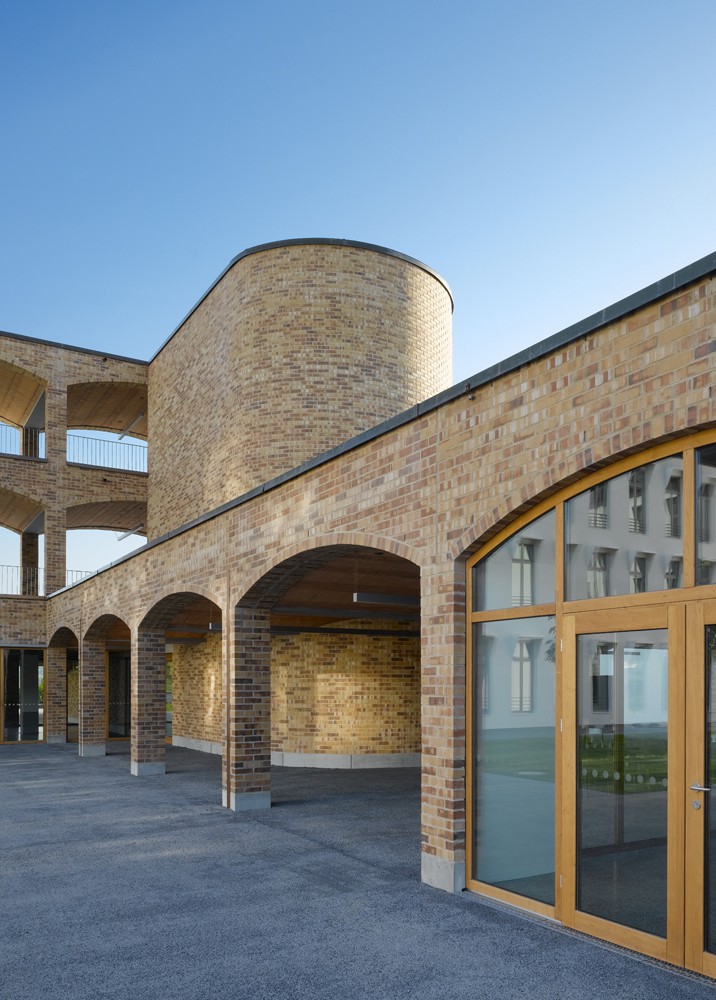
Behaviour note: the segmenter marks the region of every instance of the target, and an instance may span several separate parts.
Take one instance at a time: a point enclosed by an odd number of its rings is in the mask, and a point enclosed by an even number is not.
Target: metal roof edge
[[[441,283],[450,297],[452,307],[454,311],[454,297],[448,284],[437,272],[421,261],[401,252],[375,244],[347,239],[335,238],[308,237],[306,238],[294,238],[264,243],[243,250],[232,259],[150,358],[149,363],[153,362],[193,314],[232,268],[244,258],[258,253],[286,247],[312,245],[343,246],[369,250],[399,259],[412,264],[425,271]]]
[[[149,361],[115,354],[105,351],[96,350],[62,343],[6,331],[0,330],[0,337],[6,337],[24,342],[32,343],[90,355],[98,357],[136,364],[147,367],[149,365]]]

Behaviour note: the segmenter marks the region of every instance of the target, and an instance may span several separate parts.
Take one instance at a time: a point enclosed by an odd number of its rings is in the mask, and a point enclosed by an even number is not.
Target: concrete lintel
[[[166,773],[166,766],[164,762],[139,762],[132,760],[130,767],[132,776],[143,777],[157,775]]]
[[[464,891],[466,882],[465,863],[461,861],[452,861],[429,854],[423,853],[421,857],[421,881],[433,887],[451,893],[458,893]]]
[[[251,792],[239,793],[231,791],[230,800],[230,809],[236,812],[251,811],[271,808],[271,792]],[[226,799],[226,792],[224,788],[223,793],[223,798]]]
[[[104,742],[100,743],[80,743],[79,748],[79,757],[97,757],[106,755],[106,746]]]

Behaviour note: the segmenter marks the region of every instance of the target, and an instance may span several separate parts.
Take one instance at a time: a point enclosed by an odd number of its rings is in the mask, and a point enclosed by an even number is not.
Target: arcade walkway
[[[72,746],[4,747],[0,748],[0,881],[3,903],[0,961],[3,1000],[144,1000],[150,998],[312,1000],[410,1000],[588,997],[592,1000],[691,1000],[716,996],[710,982],[631,955],[467,895],[451,896],[419,884],[418,775],[411,771],[318,771],[274,769],[274,806],[270,812],[236,815],[215,804],[220,797],[219,760],[187,750],[169,749],[167,776],[132,779],[126,754],[80,760]]]

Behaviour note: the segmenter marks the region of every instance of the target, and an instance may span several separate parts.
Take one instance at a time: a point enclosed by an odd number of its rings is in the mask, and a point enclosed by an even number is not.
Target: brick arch
[[[23,421],[28,419],[39,399],[48,386],[47,380],[39,376],[31,369],[3,359],[0,363],[0,418],[5,422],[18,429],[22,427]],[[6,387],[11,382],[15,386],[12,394],[8,393]]]
[[[108,612],[96,616],[91,624],[86,628],[82,637],[83,641],[88,640],[92,641],[104,639],[112,628],[118,623],[125,625],[127,629],[131,632],[131,627],[125,619],[113,612]]]
[[[532,480],[532,487],[525,485],[516,493],[509,493],[500,499],[494,507],[471,525],[449,546],[452,559],[459,562],[465,561],[495,535],[541,502],[554,496],[556,504],[562,491],[595,470],[618,464],[625,459],[647,449],[670,441],[674,442],[674,449],[678,450],[681,440],[688,441],[688,429],[684,428],[681,434],[668,433],[652,439],[648,435],[651,425],[646,423],[615,435],[607,441],[593,444],[558,464],[551,470],[546,470]],[[621,446],[618,450],[610,451],[612,444]]]
[[[217,602],[213,596],[203,592],[199,589],[188,591],[170,591],[155,601],[151,607],[147,610],[139,622],[139,629],[156,630],[165,629],[172,623],[173,618],[188,605],[198,598],[205,598],[217,608],[219,614],[223,619],[223,612],[221,604]]]
[[[79,635],[72,627],[65,625],[60,625],[55,630],[48,642],[48,648],[56,648],[73,647],[79,644]]]
[[[270,608],[275,599],[305,575],[308,571],[319,568],[340,553],[349,553],[358,548],[374,549],[395,555],[421,568],[417,553],[404,543],[360,532],[333,534],[289,546],[255,577],[250,585],[234,603],[243,607]]]

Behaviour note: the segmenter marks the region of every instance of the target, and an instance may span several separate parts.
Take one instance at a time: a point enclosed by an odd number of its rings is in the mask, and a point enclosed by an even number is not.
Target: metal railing
[[[0,565],[0,594],[15,596],[45,596],[44,575],[44,567]],[[77,570],[66,570],[66,577],[65,584],[69,586],[91,575],[91,571]]]
[[[67,461],[73,463],[134,472],[147,472],[147,445],[121,441],[108,440],[67,432]]]
[[[4,423],[0,423],[0,453],[18,457],[45,458],[45,433],[35,428],[25,428],[21,430]]]

